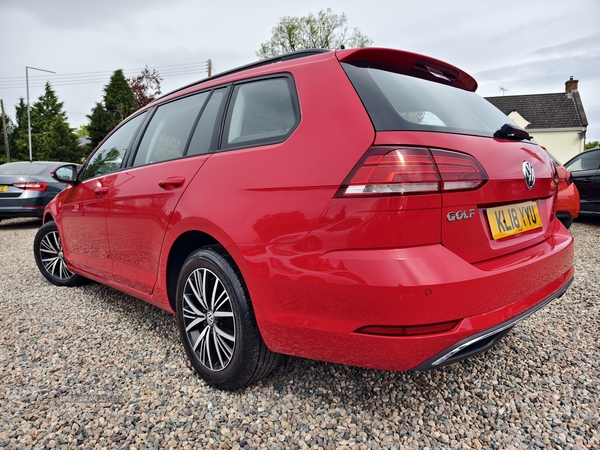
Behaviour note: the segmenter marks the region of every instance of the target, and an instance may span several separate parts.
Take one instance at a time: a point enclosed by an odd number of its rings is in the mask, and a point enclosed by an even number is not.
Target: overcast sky
[[[255,51],[270,38],[272,29],[283,16],[303,16],[330,7],[334,13],[345,13],[350,27],[356,27],[373,40],[375,46],[403,49],[435,57],[457,66],[474,76],[479,84],[478,93],[483,96],[502,95],[501,87],[506,89],[505,95],[564,92],[565,82],[571,75],[579,81],[579,89],[589,123],[587,141],[600,139],[600,0],[526,0],[507,2],[476,0],[315,1],[307,0],[292,2],[265,0],[242,1],[142,0],[106,0],[98,1],[74,0],[0,0],[0,98],[4,100],[6,112],[13,118],[19,97],[26,97],[25,66],[55,71],[57,75],[29,70],[31,104],[43,93],[43,84],[49,80],[65,108],[72,128],[88,122],[86,116],[102,97],[102,90],[114,70],[123,69],[128,76],[139,73],[143,67],[157,68],[163,77],[163,93],[207,76],[206,61],[210,58],[217,73],[257,60]]]

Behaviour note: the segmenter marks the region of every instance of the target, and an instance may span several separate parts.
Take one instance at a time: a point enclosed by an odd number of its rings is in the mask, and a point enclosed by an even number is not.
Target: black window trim
[[[217,112],[216,124],[209,147],[209,151],[200,155],[187,155],[190,143],[193,137],[196,126],[215,91],[225,89],[224,99],[228,99],[228,91],[231,87],[231,83],[223,85],[215,86],[207,89],[195,91],[182,96],[170,99],[167,101],[153,106],[147,110],[148,116],[136,133],[137,133],[128,150],[128,155],[124,164],[121,169],[143,167],[150,164],[136,166],[134,164],[137,153],[142,140],[153,117],[159,108],[170,103],[189,97],[202,94],[208,92],[209,94],[193,123],[185,145],[183,155],[179,158],[162,161],[158,161],[151,164],[157,164],[189,157],[195,157],[215,153],[220,129],[224,114],[226,101],[222,101]]]
[[[293,75],[289,72],[281,72],[239,80],[232,83],[228,94],[225,108],[221,117],[221,122],[217,148],[215,152],[226,152],[261,146],[272,145],[283,143],[292,136],[300,124],[301,120],[301,112],[297,89]],[[290,128],[289,132],[281,137],[281,139],[273,140],[273,138],[268,138],[266,141],[258,140],[242,143],[240,145],[224,148],[223,147],[224,134],[227,120],[227,115],[232,104],[233,95],[236,86],[270,79],[285,79],[290,92],[290,96],[296,120],[294,126]]]
[[[220,133],[224,119],[224,115],[231,91],[231,84],[225,84],[227,85],[216,86],[210,89],[210,94],[196,118],[192,126],[192,131],[189,135],[186,144],[183,157],[188,157],[189,146],[193,138],[197,125],[209,103],[216,91],[221,90],[225,91],[217,112],[209,146],[209,149],[206,153],[193,155],[189,155],[189,157],[195,157],[214,153],[217,149]]]

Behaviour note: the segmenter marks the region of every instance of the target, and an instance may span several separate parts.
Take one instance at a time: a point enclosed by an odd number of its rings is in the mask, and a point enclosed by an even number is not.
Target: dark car
[[[269,374],[282,354],[387,370],[421,370],[441,367],[484,351],[500,340],[515,324],[565,292],[573,278],[573,238],[555,215],[559,177],[549,156],[522,129],[476,93],[477,81],[460,69],[430,57],[392,49],[364,48],[333,51],[304,51],[267,60],[206,79],[159,98],[124,121],[96,149],[75,176],[76,166],[64,166],[54,175],[69,185],[45,208],[44,223],[35,237],[34,254],[41,273],[54,285],[76,285],[88,277],[176,314],[183,345],[195,370],[212,386],[234,390]]]
[[[64,189],[65,185],[52,178],[51,174],[58,167],[69,163],[61,162],[46,162],[37,161],[33,162],[13,162],[0,165],[0,220],[21,217],[42,217],[44,208],[58,193]]]
[[[564,164],[565,168],[571,172],[575,184],[579,192],[580,198],[580,215],[600,215],[600,146],[592,149],[587,150],[571,159]]]

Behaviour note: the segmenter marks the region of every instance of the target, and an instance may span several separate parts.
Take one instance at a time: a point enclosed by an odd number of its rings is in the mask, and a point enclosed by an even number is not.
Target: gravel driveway
[[[192,371],[181,347],[174,317],[133,298],[94,283],[74,289],[51,286],[37,271],[32,252],[33,237],[41,222],[22,220],[0,222],[0,447],[15,448],[270,448],[313,448],[318,449],[425,448],[600,448],[599,388],[600,334],[600,221],[579,221],[570,228],[576,239],[576,280],[567,294],[520,324],[497,346],[485,354],[435,371],[419,373],[383,372],[290,358],[264,381],[233,394],[208,388]]]

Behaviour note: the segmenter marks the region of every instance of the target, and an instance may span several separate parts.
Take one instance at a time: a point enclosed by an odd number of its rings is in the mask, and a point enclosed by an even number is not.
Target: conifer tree
[[[87,126],[88,134],[90,141],[88,151],[94,149],[104,138],[112,128],[112,122],[110,119],[109,115],[104,107],[103,103],[97,103],[92,110],[91,114],[86,116],[90,120]]]
[[[78,144],[78,140],[68,123],[66,115],[63,109],[63,102],[60,102],[50,84],[46,83],[44,92],[32,106],[31,112],[32,151],[34,160],[63,161],[81,163],[84,153]]]
[[[19,97],[19,102],[15,107],[15,124],[11,131],[9,138],[9,144],[11,156],[11,161],[24,161],[29,160],[28,139],[27,105],[23,97]]]
[[[124,119],[134,112],[134,96],[131,88],[122,70],[118,69],[112,75],[109,82],[105,87],[102,103],[97,103],[92,110],[91,114],[86,116],[89,120],[88,129],[90,133],[91,146],[94,147],[115,127]]]

